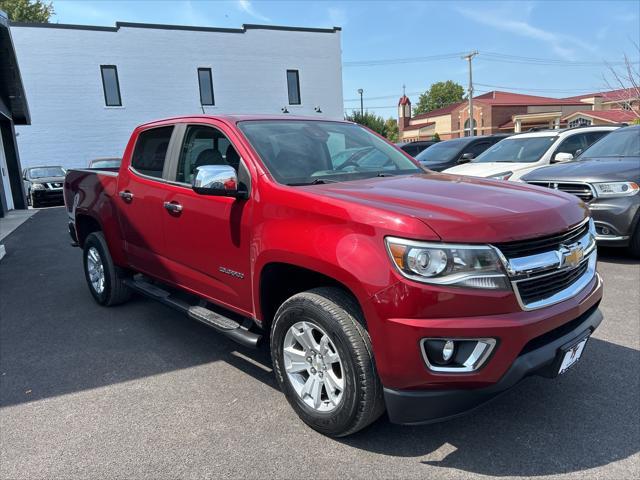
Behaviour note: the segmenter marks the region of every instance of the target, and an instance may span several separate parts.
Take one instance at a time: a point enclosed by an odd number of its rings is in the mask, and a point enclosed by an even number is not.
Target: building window
[[[592,125],[592,120],[581,117],[578,117],[568,123],[568,127],[571,128],[586,126],[588,126]]]
[[[212,79],[212,72],[211,68],[198,68],[198,75],[200,95],[200,99],[201,105],[215,105],[213,88]]]
[[[122,106],[120,89],[119,84],[117,69],[116,65],[101,65],[101,72],[104,96],[106,106]]]
[[[299,74],[299,70],[287,70],[287,79],[288,95],[289,105],[300,105],[301,103],[300,93]]]

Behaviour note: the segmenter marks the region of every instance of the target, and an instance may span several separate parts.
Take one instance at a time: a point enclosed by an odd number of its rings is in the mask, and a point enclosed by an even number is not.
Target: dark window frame
[[[200,104],[203,106],[215,106],[215,94],[213,86],[213,77],[212,68],[208,67],[199,67],[197,70],[198,76],[198,80],[200,99]],[[204,103],[203,96],[203,92],[201,79],[200,74],[201,71],[208,72],[209,76],[209,86],[211,93],[211,103]]]
[[[302,105],[301,97],[300,84],[300,74],[298,69],[287,69],[286,72],[287,89],[288,97],[288,105]],[[298,102],[291,102],[291,93],[289,87],[289,73],[295,73],[296,77],[296,90]]]
[[[100,65],[101,76],[105,106],[110,107],[122,107],[122,97],[119,82],[118,70],[116,65]],[[114,71],[115,75],[116,86],[118,98],[118,104],[110,104],[108,100],[104,74],[105,70],[112,70]]]

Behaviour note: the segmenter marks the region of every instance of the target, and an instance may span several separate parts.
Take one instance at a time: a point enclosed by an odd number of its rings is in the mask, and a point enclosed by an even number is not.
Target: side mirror
[[[583,150],[584,149],[579,149],[575,152],[574,157],[575,158],[576,158],[582,154]]]
[[[468,153],[464,153],[458,160],[457,163],[460,164],[468,163],[476,156],[472,153],[470,152],[466,152]]]
[[[232,167],[228,165],[207,165],[198,167],[192,183],[192,187],[195,192],[202,195],[223,196],[241,198],[246,198],[248,192],[239,185],[236,170]]]
[[[557,163],[569,161],[573,159],[575,157],[570,153],[565,152],[561,152],[556,154],[554,158],[552,163]]]

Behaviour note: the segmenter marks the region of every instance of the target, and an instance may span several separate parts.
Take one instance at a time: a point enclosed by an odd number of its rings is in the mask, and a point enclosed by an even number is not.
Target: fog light
[[[476,371],[487,361],[497,343],[496,339],[490,338],[457,338],[453,339],[433,338],[423,338],[421,342],[422,355],[428,369],[437,372],[463,373]]]
[[[442,359],[446,362],[447,362],[452,358],[454,351],[455,343],[451,340],[447,340],[444,345],[442,351]]]
[[[610,230],[606,227],[602,227],[602,234],[604,235],[608,235],[610,234]]]

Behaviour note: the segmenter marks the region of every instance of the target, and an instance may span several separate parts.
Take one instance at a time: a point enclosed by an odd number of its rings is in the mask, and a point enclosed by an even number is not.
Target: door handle
[[[129,203],[133,200],[134,196],[135,195],[131,192],[124,190],[126,191],[121,191],[120,190],[119,195],[125,202]]]
[[[183,208],[179,203],[168,202],[164,202],[164,208],[170,212],[173,213],[178,213],[182,212]]]

